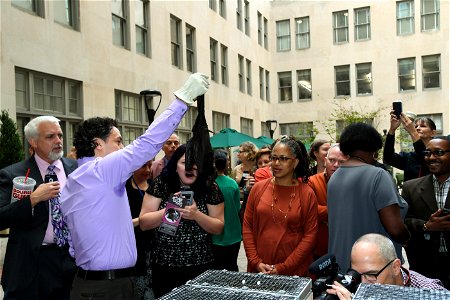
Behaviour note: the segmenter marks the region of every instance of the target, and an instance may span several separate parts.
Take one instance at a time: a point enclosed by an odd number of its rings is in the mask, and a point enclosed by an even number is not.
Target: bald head
[[[339,144],[333,144],[328,151],[327,154],[325,161],[326,175],[327,173],[329,179],[333,174],[339,167],[340,165],[348,159],[348,157],[343,154],[340,149]]]

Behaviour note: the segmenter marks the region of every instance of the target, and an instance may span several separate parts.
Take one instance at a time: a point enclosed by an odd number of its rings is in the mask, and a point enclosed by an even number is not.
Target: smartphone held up
[[[398,101],[394,101],[393,103],[393,107],[394,113],[397,117],[398,118],[399,118],[401,113],[402,113],[402,103],[399,99]]]

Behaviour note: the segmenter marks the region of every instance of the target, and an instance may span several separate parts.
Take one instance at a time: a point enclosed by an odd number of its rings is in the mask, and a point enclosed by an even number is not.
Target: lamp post
[[[275,130],[277,127],[278,122],[275,120],[269,120],[265,121],[267,127],[269,131],[270,137],[271,138],[273,139],[273,135]],[[272,130],[272,126],[274,123],[274,127]]]
[[[162,96],[161,92],[157,90],[153,90],[149,89],[148,90],[144,90],[140,92],[141,97],[142,97],[146,107],[149,124],[149,125],[153,122],[155,114],[161,102]],[[154,96],[159,96],[159,103],[156,109],[153,108],[153,106],[152,101]]]

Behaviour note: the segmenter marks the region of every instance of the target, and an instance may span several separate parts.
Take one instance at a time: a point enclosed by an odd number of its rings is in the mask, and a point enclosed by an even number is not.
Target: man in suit
[[[68,252],[68,244],[63,245],[64,239],[57,246],[52,221],[50,199],[57,199],[62,188],[65,184],[67,175],[76,169],[77,165],[76,161],[63,157],[62,131],[58,119],[52,116],[41,116],[31,120],[24,128],[25,135],[35,154],[30,158],[0,170],[0,229],[10,228],[10,234],[6,251],[1,282],[5,295],[5,299],[69,299],[70,289],[75,271],[75,264]],[[12,182],[16,176],[24,176],[30,169],[29,176],[37,182],[32,194],[11,204]],[[44,183],[49,166],[53,171],[52,176],[57,176],[57,181]]]
[[[152,164],[151,172],[151,176],[150,174],[152,180],[159,176],[162,171],[173,154],[180,144],[179,138],[174,132],[169,138],[163,145],[162,149],[165,154],[165,156]]]
[[[443,211],[444,208],[449,209],[450,207],[449,193],[450,181],[450,138],[446,136],[439,136],[432,139],[426,146],[424,154],[426,164],[431,174],[420,178],[404,182],[402,193],[403,198],[409,203],[409,209],[405,221],[411,234],[411,239],[406,248],[410,268],[429,277],[440,279],[446,288],[450,288],[450,237],[450,216]]]

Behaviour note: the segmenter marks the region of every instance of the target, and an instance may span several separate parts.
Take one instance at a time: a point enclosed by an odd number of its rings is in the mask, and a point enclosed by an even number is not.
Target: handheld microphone
[[[319,277],[325,276],[329,274],[329,270],[334,268],[332,267],[336,262],[336,258],[334,254],[327,254],[314,261],[309,267],[309,272]]]

